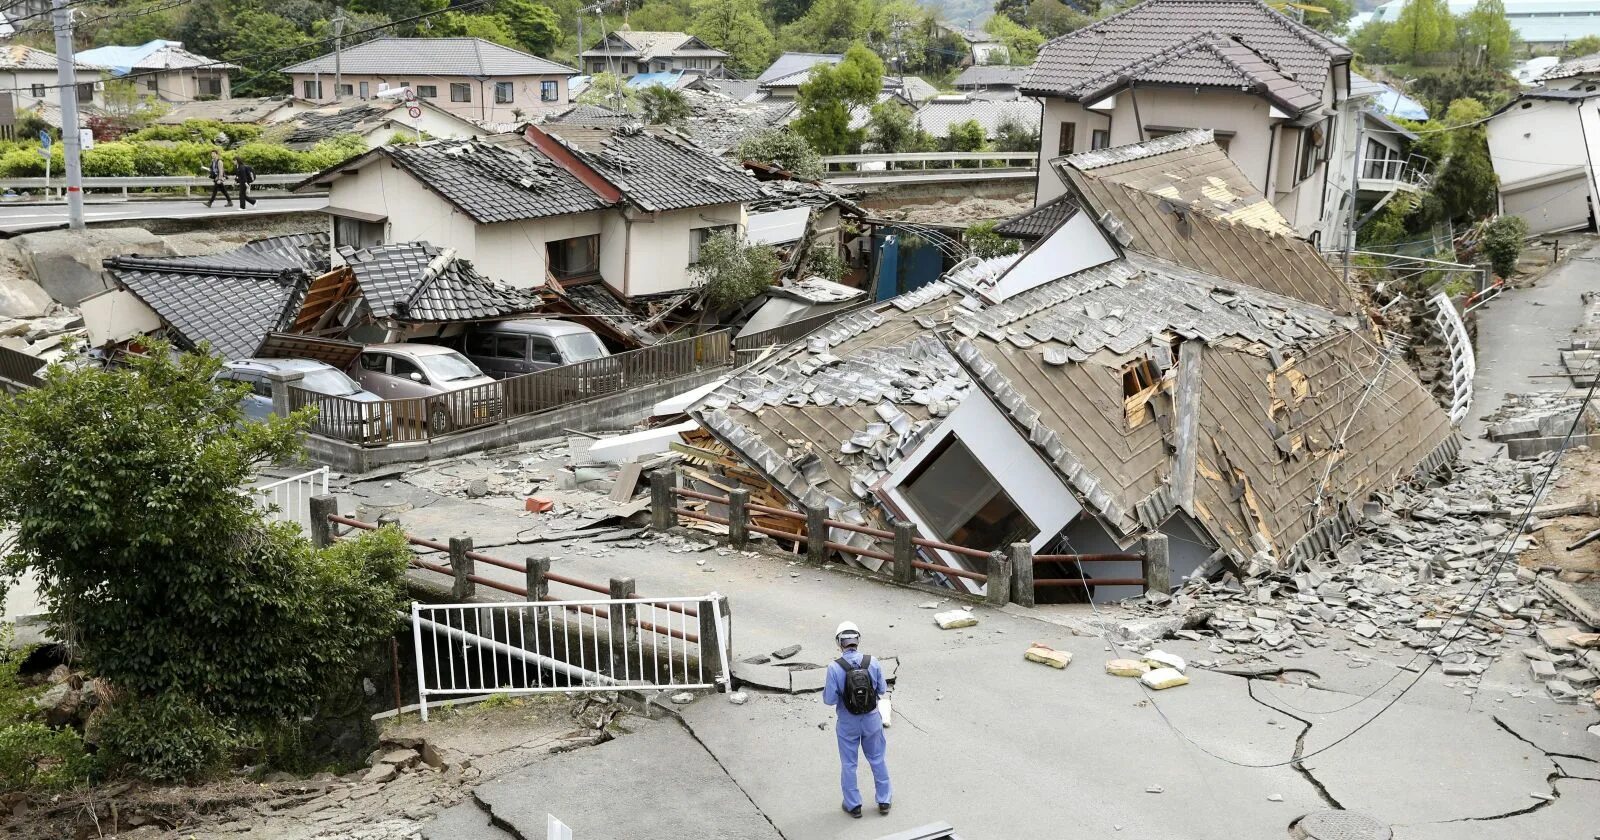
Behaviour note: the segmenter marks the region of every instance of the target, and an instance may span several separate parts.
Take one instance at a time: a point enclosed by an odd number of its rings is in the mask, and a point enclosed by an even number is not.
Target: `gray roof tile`
[[[529,75],[576,75],[574,68],[478,38],[451,37],[447,38],[378,38],[344,49],[341,56],[342,72],[349,74],[371,74],[389,77],[408,75],[470,76],[483,77]],[[283,68],[280,72],[288,74],[332,73],[334,69],[334,54],[326,55]]]
[[[434,191],[482,224],[594,211],[610,206],[574,176],[527,143],[514,150],[479,140],[459,141],[441,141],[386,146],[374,151],[388,156]]]
[[[1037,239],[1044,236],[1075,213],[1078,208],[1075,196],[1069,191],[1052,200],[1011,218],[996,226],[995,232],[1002,236],[1023,239]]]
[[[954,80],[953,85],[956,89],[974,88],[1015,87],[1021,84],[1029,71],[1029,67],[1000,65],[972,65],[963,70]]]
[[[360,250],[342,249],[341,254],[354,274],[368,307],[376,317],[413,322],[468,321],[526,313],[539,309],[543,301],[537,292],[511,287],[482,276],[468,260],[457,258],[453,249],[438,247],[425,242],[410,242],[374,246]]]
[[[666,129],[625,126],[614,128],[558,125],[549,127],[549,133],[561,140],[633,202],[648,211],[664,211],[716,204],[748,202],[760,196],[756,181],[741,169],[706,152],[681,135]]]

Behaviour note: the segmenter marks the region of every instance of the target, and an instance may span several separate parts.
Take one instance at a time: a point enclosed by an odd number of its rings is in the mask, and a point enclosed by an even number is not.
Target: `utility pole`
[[[334,72],[334,98],[336,102],[340,99],[342,90],[342,35],[346,21],[342,6],[338,6],[332,21],[335,35]]]
[[[84,228],[81,160],[81,138],[79,132],[77,100],[77,84],[72,36],[72,11],[68,6],[68,0],[52,0],[52,17],[57,55],[58,85],[66,175],[69,229],[80,230]]]
[[[1353,170],[1347,199],[1349,203],[1343,276],[1344,281],[1347,287],[1350,279],[1351,264],[1357,237],[1357,200],[1360,178],[1362,169],[1364,116],[1358,112],[1356,116],[1356,125]]]

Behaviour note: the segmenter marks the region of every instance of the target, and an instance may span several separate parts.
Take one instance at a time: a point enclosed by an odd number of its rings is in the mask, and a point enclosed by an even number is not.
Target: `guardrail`
[[[323,466],[317,469],[269,483],[259,487],[248,488],[247,491],[266,512],[273,521],[293,522],[307,529],[310,523],[307,514],[311,497],[328,494],[330,467]]]
[[[130,191],[182,189],[185,196],[189,196],[197,189],[209,192],[212,182],[207,175],[182,175],[178,176],[104,176],[82,178],[84,192],[120,192],[124,198],[130,197]],[[61,177],[15,177],[0,179],[0,190],[45,190],[48,197],[52,191],[60,196],[65,188],[65,180]],[[257,175],[251,191],[263,187],[287,187],[303,182],[311,173]],[[230,193],[234,191],[235,184],[229,180]]]
[[[733,358],[729,333],[724,330],[630,351],[608,357],[553,368],[432,396],[368,402],[310,392],[290,386],[288,393],[290,410],[314,405],[320,411],[310,430],[315,434],[369,447],[425,441],[451,433],[492,425],[662,381],[731,365]]]
[[[1139,586],[1164,593],[1170,586],[1165,537],[1158,534],[1146,539],[1146,554],[1120,553],[1062,555],[1034,555],[1028,543],[1012,543],[1005,552],[989,552],[915,536],[911,523],[895,522],[891,531],[827,518],[826,508],[810,507],[803,513],[749,502],[749,490],[733,490],[723,497],[676,486],[676,475],[660,470],[650,475],[652,528],[661,532],[676,526],[680,517],[728,526],[730,548],[744,551],[753,532],[807,546],[808,559],[817,564],[826,562],[829,550],[890,562],[894,582],[911,585],[917,569],[985,584],[985,600],[994,606],[1013,602],[1030,608],[1036,604],[1036,587],[1081,586],[1087,595],[1094,586]],[[1144,574],[1139,578],[1034,578],[1035,565],[1139,561]],[[984,572],[917,560],[918,548],[930,549],[981,561]],[[893,552],[858,547],[826,539],[830,528],[893,542]],[[751,512],[805,523],[803,532],[764,527],[750,522]],[[728,516],[720,517],[679,506],[677,499],[694,499],[727,506]]]
[[[942,152],[841,155],[823,157],[824,177],[843,175],[855,177],[869,177],[875,174],[887,176],[918,171],[971,168],[996,168],[1035,171],[1038,167],[1039,154],[1035,152],[1007,152],[984,151],[980,152]]]

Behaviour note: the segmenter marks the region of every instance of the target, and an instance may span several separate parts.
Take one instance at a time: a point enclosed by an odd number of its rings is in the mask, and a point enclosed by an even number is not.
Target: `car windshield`
[[[597,336],[592,333],[573,333],[555,337],[555,342],[560,350],[562,358],[568,363],[582,362],[607,356],[607,352]]]
[[[424,367],[435,382],[454,382],[483,377],[483,372],[465,357],[452,351],[447,353],[414,357]]]
[[[361,388],[355,381],[340,371],[330,368],[320,368],[306,371],[300,385],[303,389],[322,394],[336,396],[349,396],[359,392]]]

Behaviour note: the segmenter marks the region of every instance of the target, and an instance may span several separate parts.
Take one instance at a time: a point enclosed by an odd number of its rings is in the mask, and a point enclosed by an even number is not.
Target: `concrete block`
[[[939,628],[946,630],[974,626],[978,623],[977,619],[969,610],[959,609],[935,614],[934,619]]]
[[[163,239],[141,228],[103,228],[78,231],[47,231],[22,235],[13,240],[24,262],[32,268],[34,281],[57,302],[74,307],[83,299],[112,287],[102,268],[103,259],[125,255],[158,256],[170,255],[171,250]]]
[[[1071,652],[1055,650],[1046,646],[1035,644],[1027,649],[1024,654],[1026,660],[1043,664],[1058,669],[1064,669],[1072,660]]]
[[[1555,667],[1552,663],[1542,660],[1530,660],[1531,671],[1535,679],[1546,680],[1555,678],[1557,672]]]
[[[1541,643],[1547,648],[1553,651],[1569,651],[1575,649],[1571,637],[1578,635],[1581,631],[1573,627],[1542,627],[1537,630],[1537,635]]]
[[[588,457],[591,461],[618,464],[669,451],[671,443],[681,441],[681,433],[698,429],[698,422],[688,421],[683,423],[596,440],[589,448]]]
[[[1169,668],[1184,674],[1186,670],[1186,663],[1182,657],[1156,649],[1143,654],[1143,661],[1150,665],[1152,669]]]
[[[1141,660],[1125,659],[1114,659],[1106,662],[1105,667],[1106,674],[1122,677],[1140,677],[1152,670],[1151,666]]]
[[[1147,672],[1139,678],[1146,687],[1156,690],[1162,690],[1188,684],[1190,679],[1174,669],[1166,668],[1161,668]]]
[[[45,315],[53,303],[51,296],[39,284],[29,277],[15,276],[0,276],[0,317],[13,318],[33,318]]]

